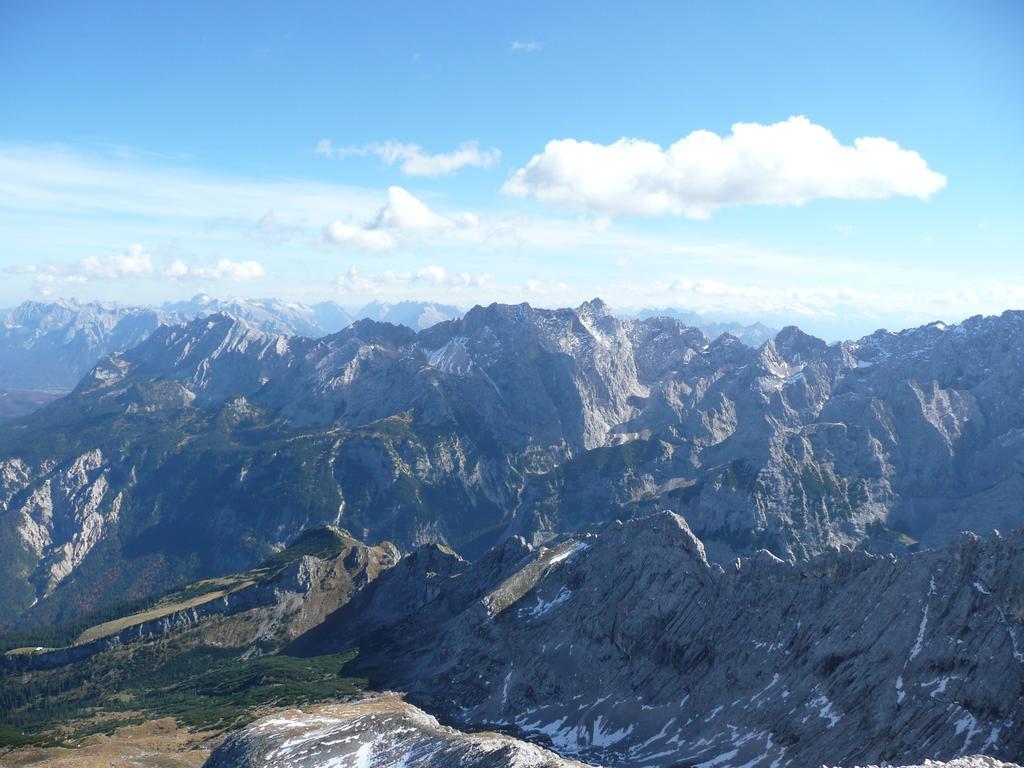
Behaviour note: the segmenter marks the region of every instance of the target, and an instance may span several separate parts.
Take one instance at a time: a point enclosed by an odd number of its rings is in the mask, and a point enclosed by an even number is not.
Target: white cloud
[[[119,254],[102,256],[90,255],[76,262],[68,264],[48,262],[44,263],[13,266],[6,269],[7,273],[21,275],[33,275],[36,288],[47,294],[60,285],[79,285],[94,281],[111,281],[152,277],[156,271],[151,257],[140,244],[133,244]]]
[[[182,279],[188,277],[217,280],[249,281],[264,277],[263,266],[255,261],[235,261],[228,259],[221,259],[209,266],[190,266],[181,259],[175,259],[161,270],[156,267],[150,254],[139,244],[133,244],[120,254],[101,256],[92,255],[70,264],[48,263],[23,265],[7,268],[8,273],[22,275],[33,275],[36,288],[48,294],[61,285],[80,285],[92,282],[109,282],[130,279],[156,279],[163,278]]]
[[[390,233],[372,228],[355,226],[340,221],[336,221],[329,224],[324,235],[327,241],[337,245],[347,246],[366,251],[382,251],[389,250],[397,246],[397,240]]]
[[[825,128],[802,117],[792,117],[776,124],[736,123],[725,138],[704,130],[693,132],[666,149],[652,142],[627,137],[607,146],[573,139],[555,140],[512,175],[503,188],[506,193],[572,207],[605,216],[653,216],[669,214],[704,220],[717,208],[732,205],[798,205],[815,198],[871,199],[901,195],[925,199],[946,185],[945,177],[931,170],[919,153],[902,148],[894,141],[877,137],[856,138],[852,145],[843,145]]]
[[[477,226],[477,217],[470,213],[464,213],[451,217],[436,213],[422,201],[400,186],[388,187],[386,204],[379,210],[373,220],[364,225],[355,225],[341,221],[332,222],[326,229],[325,238],[328,242],[361,250],[378,252],[392,249],[410,241],[438,235],[450,230]]]
[[[559,297],[564,296],[573,291],[572,287],[561,281],[548,281],[537,279],[529,279],[524,283],[523,288],[524,293],[533,298],[543,300],[553,297]]]
[[[464,142],[451,152],[434,154],[426,153],[419,144],[387,141],[356,147],[335,147],[330,139],[321,139],[317,145],[314,152],[333,158],[342,159],[349,156],[377,155],[387,166],[398,164],[402,173],[412,176],[433,177],[447,175],[465,167],[489,168],[499,162],[502,153],[497,149],[481,150],[477,141]]]
[[[533,41],[521,41],[515,40],[510,43],[510,49],[515,52],[528,53],[538,51],[541,47],[540,43]]]
[[[1024,284],[985,279],[975,280],[954,290],[944,290],[928,284],[889,288],[882,285],[866,288],[826,284],[778,285],[694,276],[680,276],[671,280],[632,285],[619,285],[609,298],[622,306],[650,307],[655,306],[674,306],[719,317],[750,320],[758,319],[778,327],[789,323],[839,329],[839,336],[849,337],[840,330],[850,324],[862,327],[866,333],[879,327],[900,328],[940,319],[950,321],[976,314],[996,314],[1008,307],[1021,306],[1024,301]]]
[[[345,273],[337,277],[335,283],[340,293],[347,294],[369,294],[378,286],[372,276],[365,276],[357,267],[353,266]]]
[[[495,280],[488,274],[475,275],[468,272],[454,272],[438,265],[431,265],[415,271],[414,283],[426,283],[437,286],[442,286],[453,289],[466,288],[480,288],[493,287]]]
[[[172,278],[179,278],[184,277],[189,274],[190,270],[187,264],[180,259],[175,259],[164,271],[164,276]]]
[[[86,277],[109,279],[146,276],[154,272],[154,268],[151,257],[140,244],[134,244],[120,254],[102,257],[92,256],[84,258],[80,263],[79,267]]]
[[[833,229],[840,234],[844,236],[850,236],[856,231],[856,227],[854,225],[846,224],[834,224]]]
[[[181,277],[185,275],[198,278],[214,280],[227,280],[245,282],[261,279],[266,275],[261,263],[252,260],[236,261],[229,259],[221,259],[209,266],[189,266],[178,260],[173,263],[165,274],[169,276]],[[182,267],[187,271],[181,274]],[[171,274],[172,271],[179,274]]]
[[[430,265],[418,269],[405,271],[388,270],[376,273],[365,273],[354,266],[335,280],[338,291],[345,294],[378,295],[381,291],[394,290],[401,291],[412,288],[425,289],[437,288],[446,291],[458,291],[464,289],[492,289],[495,281],[491,275],[452,271],[442,266]]]
[[[423,232],[454,227],[456,222],[432,211],[427,205],[403,188],[398,186],[390,186],[388,190],[388,202],[379,212],[373,225],[374,229],[393,230],[408,232]]]

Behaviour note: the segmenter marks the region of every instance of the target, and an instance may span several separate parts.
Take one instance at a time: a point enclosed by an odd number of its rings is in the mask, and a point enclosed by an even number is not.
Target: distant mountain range
[[[158,307],[124,306],[104,303],[63,300],[48,302],[25,302],[14,309],[0,312],[0,421],[29,413],[56,395],[70,390],[103,356],[134,347],[159,326],[179,324],[195,318],[221,313],[242,319],[261,331],[283,335],[316,338],[338,332],[358,319],[370,319],[420,330],[462,316],[462,311],[454,305],[417,301],[386,303],[375,301],[351,312],[331,300],[310,305],[274,299],[218,299],[200,293],[188,301],[168,302]],[[758,323],[751,325],[712,321],[698,314],[674,309],[645,310],[636,315],[641,319],[657,316],[672,317],[703,331],[712,339],[727,332],[751,346],[759,346],[777,332]]]
[[[443,321],[455,319],[464,314],[457,306],[415,301],[403,301],[392,304],[374,301],[364,307],[353,315],[353,320],[365,319],[405,326],[414,330],[423,330]]]
[[[658,317],[667,317],[676,319],[688,326],[698,328],[713,340],[724,333],[730,334],[749,346],[758,347],[775,336],[778,331],[759,322],[745,325],[734,321],[722,321],[694,312],[673,308],[645,309],[638,312],[633,316],[640,320]]]
[[[261,331],[289,336],[298,335],[315,338],[334,333],[365,317],[410,327],[418,330],[462,314],[456,307],[428,302],[372,303],[358,311],[350,313],[336,303],[328,301],[310,305],[273,299],[217,299],[200,294],[188,301],[168,303],[156,308],[123,306],[105,303],[64,300],[49,302],[27,302],[0,315],[0,398],[4,390],[19,390],[7,395],[8,407],[0,401],[0,418],[21,415],[31,411],[38,396],[24,393],[68,392],[103,356],[135,346],[161,325],[176,325],[198,317],[221,313],[242,319]]]

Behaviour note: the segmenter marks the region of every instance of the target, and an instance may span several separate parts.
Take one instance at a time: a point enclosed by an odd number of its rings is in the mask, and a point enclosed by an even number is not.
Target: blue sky
[[[495,300],[564,306],[598,294],[617,307],[678,306],[722,316],[796,324],[830,338],[1024,306],[1024,152],[1024,4],[985,2],[731,3],[1,3],[0,21],[0,306],[49,295],[152,303],[197,292],[362,303],[370,299],[429,298],[467,305]]]

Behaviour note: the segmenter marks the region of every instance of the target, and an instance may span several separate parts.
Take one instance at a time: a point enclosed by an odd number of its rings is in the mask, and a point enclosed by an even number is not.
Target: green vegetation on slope
[[[162,595],[122,604],[90,614],[84,617],[50,626],[8,634],[0,638],[0,652],[27,652],[38,647],[47,649],[60,648],[91,641],[120,631],[129,627],[199,605],[256,584],[271,580],[292,564],[307,555],[327,559],[338,556],[345,548],[345,541],[337,531],[327,528],[317,528],[304,532],[288,547],[270,557],[253,570],[218,578],[201,580],[170,591]]]
[[[228,730],[255,719],[266,707],[295,705],[342,698],[355,694],[365,686],[365,679],[341,677],[341,668],[355,656],[354,652],[301,659],[274,655],[245,659],[239,651],[209,647],[187,648],[172,640],[100,654],[81,662],[50,670],[0,677],[0,746],[30,743],[47,744],[76,739],[99,731],[108,732],[128,723],[170,716],[187,726],[202,729]]]
[[[191,728],[225,730],[245,724],[270,706],[286,706],[342,698],[354,694],[366,684],[362,679],[341,677],[341,668],[356,655],[352,652],[304,659],[274,655],[250,656],[255,646],[224,647],[222,638],[201,628],[117,646],[55,668],[0,672],[0,746],[61,743],[98,732],[110,732],[123,725],[169,716]],[[329,559],[342,555],[351,542],[336,529],[322,528],[305,531],[292,544],[251,571],[192,583],[161,596],[51,628],[4,638],[5,646],[63,646],[86,642],[274,578],[306,555]],[[276,649],[274,642],[258,644],[264,654]]]

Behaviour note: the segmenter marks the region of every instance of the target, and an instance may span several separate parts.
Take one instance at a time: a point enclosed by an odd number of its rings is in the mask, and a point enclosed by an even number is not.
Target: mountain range
[[[197,710],[245,722],[260,711],[248,694],[221,701],[207,678],[225,664],[238,679],[306,680],[273,700],[284,706],[373,690],[408,691],[408,705],[385,698],[315,715],[340,725],[309,747],[325,759],[351,759],[330,749],[338,733],[407,754],[469,755],[502,748],[500,767],[535,758],[552,764],[765,766],[908,762],[981,753],[1014,760],[1024,753],[1024,543],[1024,311],[828,344],[789,326],[755,349],[726,333],[714,339],[672,317],[622,319],[598,299],[564,310],[493,304],[419,330],[365,318],[319,338],[281,332],[221,311],[152,330],[138,344],[104,357],[70,393],[0,428],[0,626],[26,647],[0,658],[0,669],[31,671],[46,690],[67,691],[67,707],[84,707],[92,680],[126,676],[107,698],[190,721]],[[308,721],[288,713],[239,732],[210,757],[211,765],[256,764]],[[0,705],[28,729],[44,724],[18,687],[0,689]],[[468,731],[494,729],[554,751],[550,755],[517,741],[481,742],[446,729],[429,716]],[[140,682],[175,678],[184,668],[196,675],[184,700]],[[326,665],[344,665],[345,677],[324,677]],[[412,741],[388,742],[397,727]]]
[[[426,302],[372,303],[352,313],[331,300],[310,305],[273,299],[217,299],[200,293],[188,301],[170,302],[151,308],[69,300],[46,302],[29,301],[0,314],[0,396],[6,394],[7,402],[0,404],[0,419],[30,413],[45,395],[69,391],[103,356],[135,346],[161,325],[173,325],[220,312],[237,317],[264,331],[284,335],[322,336],[336,332],[363,317],[419,329],[461,315],[457,307]]]
[[[297,335],[316,338],[335,333],[359,319],[370,319],[420,330],[463,315],[457,306],[420,301],[382,302],[374,301],[357,310],[347,310],[332,300],[311,304],[270,299],[216,298],[200,293],[188,301],[168,302],[158,307],[136,307],[71,300],[24,303],[11,310],[0,313],[0,420],[24,415],[70,389],[105,355],[134,347],[159,326],[179,324],[195,318],[222,313],[243,319],[260,330],[287,336]],[[758,346],[775,333],[761,324],[747,325],[710,321],[695,313],[668,310],[645,310],[640,316],[670,315],[704,331],[713,338],[727,331],[751,346]]]
[[[434,540],[472,558],[513,535],[537,545],[565,533],[595,529],[614,519],[669,509],[684,515],[717,562],[765,548],[784,560],[800,559],[842,546],[896,553],[947,544],[960,531],[1010,530],[1024,522],[1024,401],[1024,313],[1015,312],[828,345],[791,327],[755,350],[726,335],[713,340],[673,319],[620,320],[599,300],[572,309],[542,310],[523,305],[490,305],[422,331],[366,320],[319,339],[268,333],[235,316],[219,314],[155,330],[142,344],[104,359],[70,394],[29,417],[0,427],[0,529],[6,542],[0,622],[48,621],[184,580],[247,567],[310,526],[338,523],[369,544],[388,539],[402,548]]]

